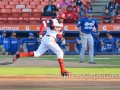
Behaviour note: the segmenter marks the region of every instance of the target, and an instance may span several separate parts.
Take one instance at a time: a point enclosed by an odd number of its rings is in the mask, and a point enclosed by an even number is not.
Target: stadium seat
[[[8,18],[7,19],[8,24],[15,24],[17,22],[17,18],[10,17]]]
[[[58,10],[61,12],[66,12],[66,9],[62,8]]]
[[[1,9],[1,17],[9,17],[10,15],[10,9]]]
[[[41,0],[33,0],[34,2],[38,1],[36,2],[44,2]]]
[[[0,24],[5,24],[6,22],[6,18],[1,18],[0,16]]]
[[[40,5],[40,2],[38,1],[34,1],[29,3],[31,4],[29,5]]]
[[[21,9],[25,8],[25,5],[16,5],[16,9]]]
[[[40,23],[40,18],[38,18],[30,17],[29,19],[29,23],[32,24],[36,24]]]
[[[19,17],[18,19],[18,23],[21,24],[29,23],[28,22],[29,19],[28,18]]]
[[[30,17],[32,10],[33,9],[22,9],[22,16],[25,17]]]
[[[11,9],[9,8],[15,8],[15,6],[13,5],[5,5],[5,8]]]
[[[52,19],[52,17],[48,16],[42,16],[41,19],[41,21]]]
[[[38,9],[33,9],[32,13],[33,17],[40,17],[42,13],[41,9],[37,8]]]
[[[37,9],[41,10],[39,11],[42,12],[43,12],[44,6],[40,5],[40,7],[38,4]]]
[[[31,2],[35,0],[23,0],[21,1],[25,2],[28,1],[26,2]]]
[[[29,1],[23,1],[19,3],[21,4],[19,5],[29,5]]]
[[[26,8],[31,8],[32,9],[36,8],[36,5],[26,5]]]
[[[21,9],[12,9],[11,12],[12,17],[20,17],[21,11]]]
[[[2,1],[1,0],[0,5],[8,5],[8,1]]]
[[[10,0],[12,1],[16,1],[21,2],[23,0]]]
[[[120,23],[120,15],[119,15],[118,16],[117,15],[115,19],[116,23]]]
[[[0,4],[0,8],[4,8],[4,5]]]
[[[20,3],[17,1],[11,1],[10,0],[9,5],[16,5]]]

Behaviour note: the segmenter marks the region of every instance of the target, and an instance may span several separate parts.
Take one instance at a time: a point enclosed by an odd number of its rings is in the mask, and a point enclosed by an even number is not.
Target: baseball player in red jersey
[[[61,71],[61,75],[64,76],[69,76],[71,73],[66,70],[65,70],[64,66],[64,62],[63,57],[64,53],[63,52],[56,42],[56,37],[60,38],[64,43],[65,40],[62,36],[62,32],[63,22],[65,18],[65,14],[61,12],[59,12],[59,15],[58,13],[57,18],[45,21],[43,21],[43,23],[41,25],[39,32],[39,39],[41,39],[41,44],[36,51],[27,52],[21,53],[16,53],[16,54],[13,59],[13,63],[14,62],[19,58],[32,56],[37,57],[38,57],[42,55],[44,53],[49,49],[51,49],[57,56]],[[44,36],[43,38],[42,35],[43,30],[46,30],[47,31],[45,35]]]

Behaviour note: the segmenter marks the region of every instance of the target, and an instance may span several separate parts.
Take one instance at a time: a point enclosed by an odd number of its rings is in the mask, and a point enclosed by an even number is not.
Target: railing
[[[120,52],[118,52],[116,46],[115,47],[115,42],[109,42],[112,43],[112,50],[109,52],[107,52],[107,47],[105,51],[104,49],[103,52],[101,49],[103,48],[99,49],[102,51],[96,52],[98,53],[96,54],[103,55],[107,54],[105,55],[109,54],[113,55],[120,54]],[[67,55],[79,55],[80,52],[72,51],[65,51],[64,53]],[[67,45],[68,44],[72,43],[76,43],[76,41],[74,40],[66,40]],[[41,42],[31,41],[26,41],[23,43],[39,43]],[[52,54],[54,54],[51,50],[45,53],[46,54],[50,55],[49,54],[51,55]],[[20,50],[20,44],[18,50],[19,52]],[[87,52],[84,54],[88,54],[88,50]],[[103,42],[106,43],[110,43],[108,42]],[[70,48],[70,47],[69,46],[69,48]]]

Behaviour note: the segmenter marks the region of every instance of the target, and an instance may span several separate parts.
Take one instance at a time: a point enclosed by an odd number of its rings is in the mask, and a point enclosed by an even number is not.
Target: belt
[[[49,37],[53,37],[55,40],[55,37],[48,35],[45,36]]]
[[[45,35],[49,37],[51,36],[49,35]]]

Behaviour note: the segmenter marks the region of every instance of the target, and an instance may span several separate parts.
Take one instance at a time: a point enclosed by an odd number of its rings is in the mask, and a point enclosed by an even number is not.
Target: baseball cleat
[[[94,62],[89,62],[89,64],[97,64]]]
[[[13,62],[16,62],[19,57],[20,59],[20,53],[17,52],[13,58]]]
[[[64,72],[61,72],[61,75],[64,76],[70,76],[72,73],[65,70]]]
[[[81,63],[83,63],[83,61],[78,62]]]

